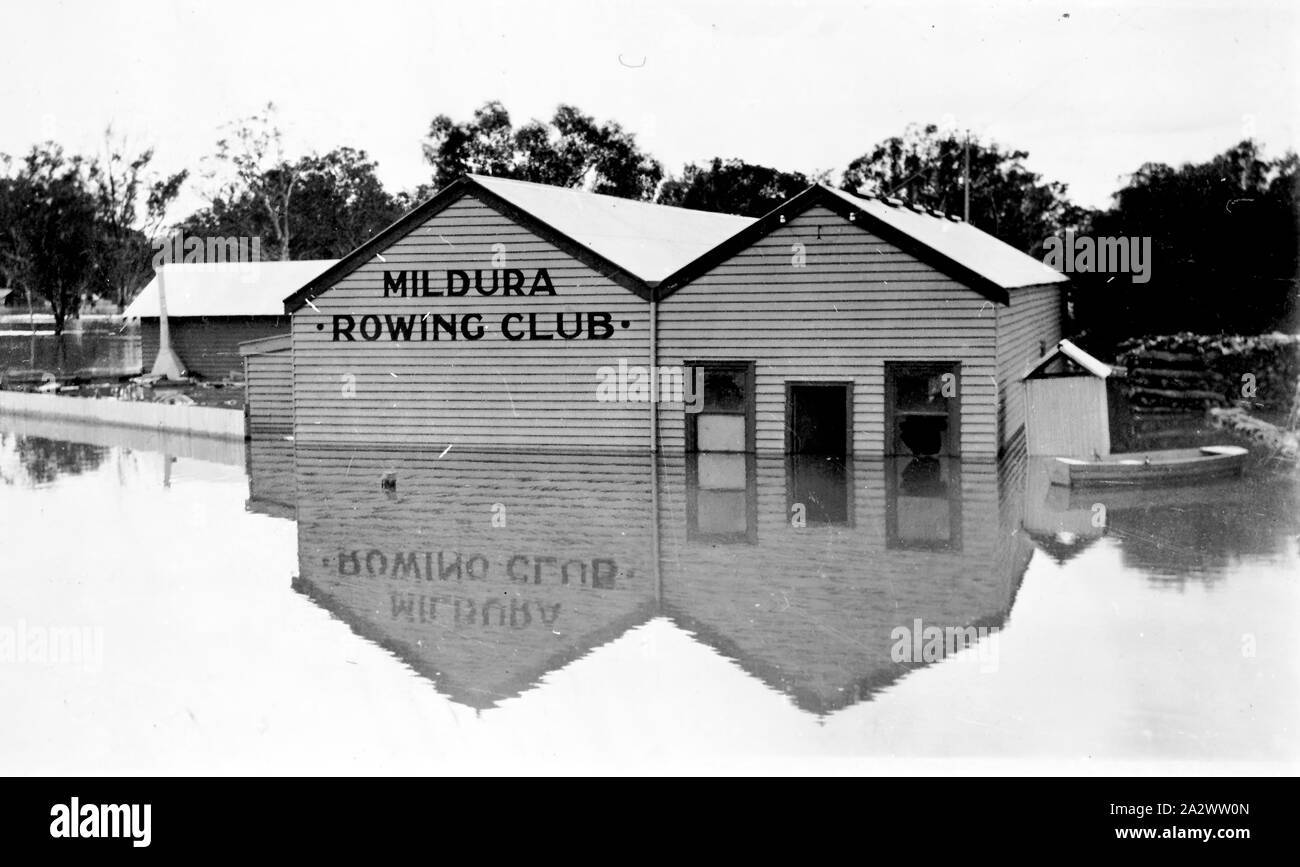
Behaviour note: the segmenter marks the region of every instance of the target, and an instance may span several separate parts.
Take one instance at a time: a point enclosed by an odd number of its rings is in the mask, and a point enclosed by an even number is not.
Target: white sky
[[[1126,173],[1146,161],[1180,162],[1207,158],[1253,132],[1273,156],[1297,145],[1300,102],[1300,4],[1289,2],[1094,3],[1071,2],[804,2],[548,0],[544,2],[303,2],[116,0],[18,3],[0,0],[6,51],[0,55],[0,151],[17,154],[49,136],[73,150],[93,151],[110,120],[136,143],[156,145],[160,168],[197,167],[199,158],[212,153],[220,125],[276,101],[292,153],[349,145],[369,151],[391,189],[409,188],[430,178],[419,147],[432,116],[444,112],[461,121],[486,99],[502,99],[516,121],[548,116],[560,101],[623,124],[673,172],[686,161],[733,156],[790,170],[842,169],[850,160],[912,121],[948,122],[1031,152],[1030,168],[1068,184],[1077,202],[1101,207]],[[178,212],[201,204],[198,184],[191,184]]]

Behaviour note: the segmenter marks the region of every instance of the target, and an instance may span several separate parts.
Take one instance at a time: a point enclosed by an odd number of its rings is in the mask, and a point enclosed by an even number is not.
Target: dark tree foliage
[[[639,148],[633,135],[611,120],[601,124],[571,105],[560,105],[549,122],[531,121],[515,129],[502,103],[492,100],[476,110],[471,121],[457,123],[444,114],[434,118],[423,146],[425,158],[434,169],[433,189],[422,188],[421,198],[449,184],[463,174],[471,173],[522,180],[564,187],[579,187],[598,193],[640,200],[651,200],[663,176],[662,165]]]
[[[290,259],[322,259],[343,257],[400,216],[406,210],[404,201],[387,193],[376,174],[376,165],[364,151],[342,146],[322,155],[305,156],[290,164],[266,170],[268,174],[292,175],[295,179],[289,209],[283,219],[281,233],[277,233],[262,196],[239,186],[213,198],[208,207],[196,212],[181,223],[180,230],[191,236],[253,237],[280,238],[287,224]],[[264,188],[285,187],[285,178],[266,177],[257,182]]]
[[[341,258],[397,219],[404,211],[398,201],[386,191],[376,174],[376,163],[369,159],[365,151],[342,147],[321,156],[310,156],[299,161],[301,175],[295,197],[293,217],[297,223],[292,248],[295,259]]]
[[[662,204],[755,217],[761,216],[808,187],[813,181],[806,175],[747,163],[740,160],[715,157],[707,166],[686,164],[680,178],[670,178],[661,187],[656,201]]]
[[[1068,201],[1066,185],[1049,181],[1023,167],[1029,153],[1019,150],[1005,150],[995,143],[970,141],[970,223],[1028,254],[1041,257],[1045,239],[1061,231],[1078,225],[1086,215]],[[842,177],[841,188],[849,191],[893,196],[960,217],[964,209],[964,134],[956,131],[942,131],[934,124],[924,126],[910,125],[903,135],[887,138],[850,163]]]
[[[1247,334],[1297,329],[1297,276],[1300,272],[1297,158],[1293,152],[1269,161],[1256,143],[1248,139],[1203,163],[1189,163],[1177,168],[1155,162],[1142,165],[1116,194],[1111,208],[1094,216],[1086,232],[1093,237],[1151,237],[1150,282],[1134,284],[1127,275],[1076,275],[1074,305],[1077,318],[1100,346],[1109,346],[1128,336],[1182,332]]]
[[[59,145],[49,143],[33,147],[14,174],[0,177],[0,265],[9,281],[45,301],[53,314],[55,333],[61,335],[68,319],[77,315],[86,297],[98,288],[101,228],[96,198],[88,186],[86,163],[79,157],[67,157]]]

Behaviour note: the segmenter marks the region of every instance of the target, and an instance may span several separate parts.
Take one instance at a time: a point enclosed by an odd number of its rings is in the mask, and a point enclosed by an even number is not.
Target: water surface
[[[0,424],[0,526],[5,529],[0,629],[15,637],[79,628],[96,637],[77,659],[0,661],[8,712],[0,722],[0,770],[10,773],[413,773],[569,770],[949,768],[933,760],[977,760],[1017,771],[1051,762],[1161,770],[1239,762],[1264,770],[1297,760],[1300,655],[1292,638],[1299,608],[1296,483],[1263,473],[1206,486],[1082,495],[1051,486],[1036,462],[862,461],[725,456],[645,458],[295,449],[283,439],[236,444],[5,418]],[[970,646],[924,640],[929,627],[974,637]]]

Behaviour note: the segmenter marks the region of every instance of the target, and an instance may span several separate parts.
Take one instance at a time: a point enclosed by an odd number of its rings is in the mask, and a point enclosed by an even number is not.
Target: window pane
[[[947,399],[942,395],[943,381],[943,373],[900,372],[895,376],[896,408],[901,411],[947,411]]]
[[[744,412],[746,408],[746,386],[747,372],[742,369],[706,369],[704,379],[704,411],[725,412]]]
[[[746,473],[746,459],[744,454],[704,454],[699,456],[697,464],[698,488],[705,489],[745,490],[747,482]]]
[[[747,502],[745,491],[709,491],[701,490],[698,494],[696,514],[697,532],[708,535],[744,533],[748,531]]]
[[[740,452],[745,450],[745,434],[746,420],[744,415],[713,415],[702,413],[697,416],[697,439],[696,446],[699,451],[723,451]]]
[[[916,497],[899,496],[897,500],[897,539],[904,544],[941,544],[951,541],[951,502],[946,498]]]

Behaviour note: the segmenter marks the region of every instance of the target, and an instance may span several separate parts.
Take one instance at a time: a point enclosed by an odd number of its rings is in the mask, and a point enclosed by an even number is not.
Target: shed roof
[[[1059,359],[1068,359],[1088,374],[1104,379],[1110,376],[1113,372],[1111,367],[1088,353],[1067,339],[1061,339],[1054,348],[1039,359],[1027,370],[1022,379],[1029,379],[1045,375],[1045,371],[1051,364]]]
[[[265,261],[242,263],[180,263],[163,265],[168,316],[191,317],[284,316],[284,299],[335,264],[338,260],[298,260],[294,261]],[[159,317],[158,288],[159,275],[153,278],[124,311],[125,318]]]

